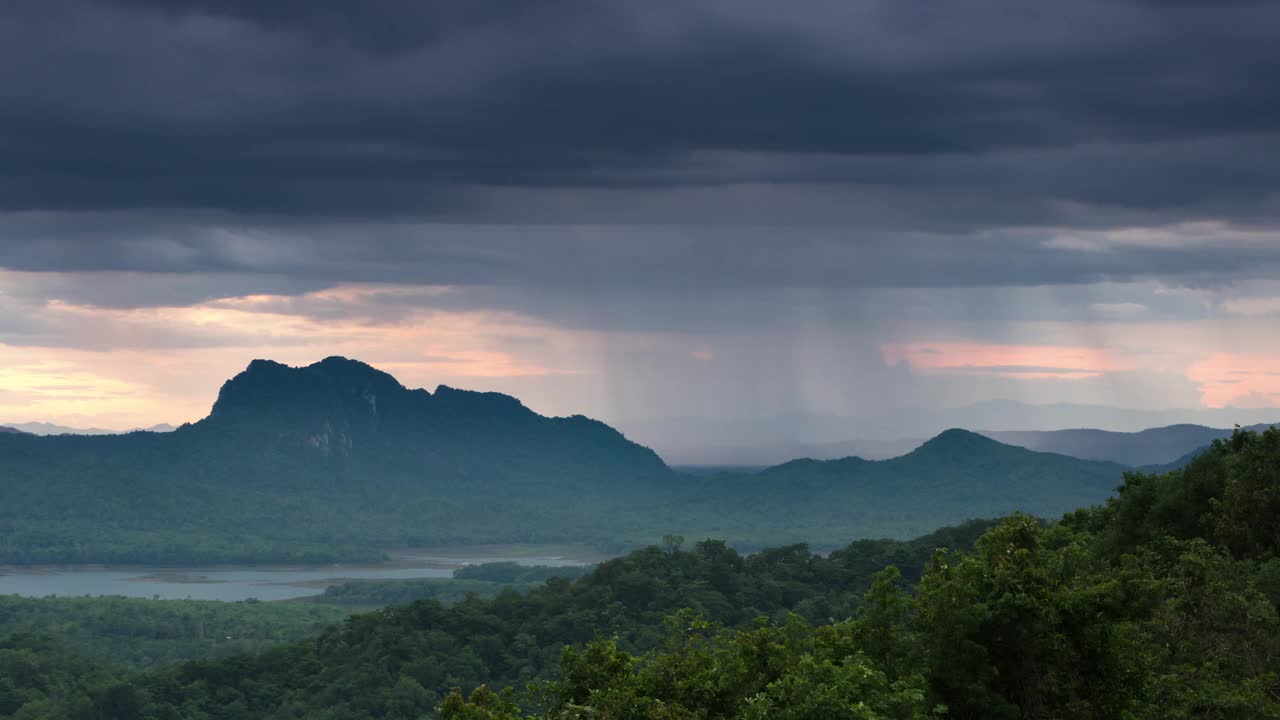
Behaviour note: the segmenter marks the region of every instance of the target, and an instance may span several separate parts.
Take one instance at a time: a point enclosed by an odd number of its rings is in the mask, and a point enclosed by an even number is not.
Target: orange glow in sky
[[[1280,404],[1280,356],[1215,353],[1194,365],[1188,370],[1188,377],[1202,387],[1202,403],[1209,407],[1274,407]]]
[[[0,424],[39,421],[120,429],[197,420],[207,414],[221,384],[258,357],[301,366],[335,354],[359,359],[391,373],[408,386],[432,388],[439,384],[512,393],[540,412],[603,414],[627,401],[660,411],[669,402],[635,379],[637,370],[661,386],[728,388],[760,371],[798,384],[776,387],[782,398],[796,397],[812,386],[821,401],[841,372],[862,383],[862,370],[814,360],[832,355],[822,343],[807,350],[805,341],[838,342],[842,330],[816,325],[808,336],[724,335],[568,326],[522,312],[472,309],[464,302],[450,303],[455,287],[348,284],[296,295],[244,294],[180,306],[112,308],[54,299],[27,299],[4,292],[42,279],[19,273],[0,273],[0,310],[21,315],[28,333],[17,342],[0,342]],[[1206,407],[1280,407],[1280,343],[1256,329],[1270,304],[1227,305],[1228,318],[1205,325],[1127,320],[1143,313],[1111,311],[1098,323],[1037,323],[1011,328],[1009,335],[1039,336],[1041,343],[991,343],[952,337],[930,342],[930,333],[903,326],[856,347],[871,350],[871,365],[910,376],[938,378],[965,376],[1037,402],[1042,388],[1054,385],[1056,401],[1109,402],[1109,388],[1149,378],[1179,386],[1179,408],[1199,403]],[[1194,338],[1208,347],[1232,347],[1233,353],[1198,351]],[[792,364],[765,365],[759,358],[770,353]],[[695,402],[717,407],[719,401],[710,393]],[[618,357],[639,359],[619,368]],[[1092,396],[1080,391],[1093,382]]]
[[[880,347],[887,364],[894,365],[905,362],[915,372],[951,372],[987,374],[1003,377],[1034,379],[1056,378],[1061,379],[1080,379],[1098,377],[1105,373],[1134,369],[1133,363],[1104,348],[989,344],[956,342],[885,344]]]

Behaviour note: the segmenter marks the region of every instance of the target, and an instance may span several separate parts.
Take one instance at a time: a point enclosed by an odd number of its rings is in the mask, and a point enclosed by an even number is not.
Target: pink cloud
[[[1272,407],[1280,405],[1280,356],[1260,354],[1215,353],[1191,366],[1187,372],[1187,377],[1200,386],[1202,404],[1209,407]]]
[[[961,342],[887,343],[879,348],[887,364],[895,366],[905,362],[912,371],[923,373],[977,374],[1026,379],[1088,379],[1107,373],[1134,369],[1130,362],[1107,349],[1075,346],[1013,345]]]
[[[406,385],[429,387],[441,384],[488,390],[524,378],[580,374],[583,334],[551,327],[535,319],[512,313],[441,309],[417,305],[423,296],[448,292],[434,288],[342,286],[299,296],[257,295],[228,298],[193,305],[140,308],[103,308],[53,300],[24,308],[41,333],[23,338],[25,344],[0,344],[0,423],[44,420],[66,424],[124,428],[199,419],[207,412],[220,384],[254,358],[267,358],[302,366],[336,353],[363,360],[394,373]],[[408,298],[401,306],[388,307],[400,294]],[[74,338],[82,347],[67,346],[67,338]]]

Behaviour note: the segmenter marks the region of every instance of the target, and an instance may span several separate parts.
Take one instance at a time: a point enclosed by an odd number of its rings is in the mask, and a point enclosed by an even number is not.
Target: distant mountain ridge
[[[957,407],[904,408],[881,413],[870,409],[848,415],[802,412],[742,417],[722,416],[680,416],[615,419],[617,426],[635,440],[655,449],[669,464],[707,466],[753,466],[779,464],[797,456],[829,460],[852,455],[870,458],[888,458],[908,452],[925,439],[953,427],[1007,431],[1054,431],[1090,428],[1126,433],[1177,425],[1193,424],[1209,428],[1266,425],[1280,420],[1280,408],[1196,408],[1144,410],[1098,405],[1061,403],[1031,404],[1005,399],[996,399]],[[1182,453],[1174,453],[1158,460],[1166,463]],[[1109,455],[1099,459],[1117,459]]]
[[[1064,403],[1034,404],[1007,399],[995,399],[956,407],[909,407],[886,410],[863,408],[845,415],[799,411],[741,417],[720,415],[636,417],[615,418],[617,426],[634,439],[656,449],[669,463],[699,465],[755,464],[777,456],[772,449],[800,449],[803,456],[814,452],[833,459],[840,450],[821,446],[846,445],[853,454],[871,452],[884,457],[893,447],[880,451],[879,444],[895,445],[907,438],[929,438],[949,428],[1050,431],[1083,428],[1100,428],[1123,433],[1181,424],[1193,424],[1220,429],[1280,421],[1280,408],[1202,408],[1138,409],[1101,405]]]
[[[135,428],[127,430],[114,430],[94,427],[86,428],[79,428],[44,422],[28,422],[24,423],[11,423],[9,429],[36,435],[107,435],[124,434],[132,432],[170,432],[176,429],[176,426],[165,423],[161,423],[141,428]]]
[[[333,357],[300,368],[260,359],[223,384],[208,416],[168,433],[138,432],[116,435],[0,436],[0,562],[306,562],[374,559],[385,548],[456,543],[588,542],[618,550],[655,541],[666,533],[721,538],[745,548],[799,541],[834,547],[859,537],[908,537],[959,521],[1021,510],[1047,516],[1104,499],[1121,481],[1122,466],[1030,451],[963,430],[946,431],[903,456],[887,460],[796,460],[759,471],[684,475],[674,472],[656,454],[603,423],[582,416],[542,417],[511,396],[438,387],[433,391],[406,388],[390,375],[355,360]]]
[[[874,508],[887,498],[894,498],[895,513],[914,503],[944,504],[969,517],[992,517],[1019,510],[1050,517],[1080,505],[1101,502],[1118,486],[1126,468],[1116,463],[1084,460],[1063,455],[1039,452],[1004,444],[968,430],[948,429],[906,455],[881,461],[855,457],[831,460],[798,459],[759,472],[755,483],[739,491],[747,496],[763,487],[783,485],[812,495],[814,512],[843,501],[866,504]]]
[[[984,435],[1000,442],[1040,451],[1057,453],[1085,459],[1110,461],[1134,467],[1172,464],[1196,450],[1208,446],[1213,440],[1232,436],[1233,429],[1214,428],[1191,424],[1179,424],[1133,432],[1116,432],[1093,429],[1079,429],[1044,431],[979,431]],[[1258,431],[1264,430],[1272,424],[1257,424],[1243,429]]]

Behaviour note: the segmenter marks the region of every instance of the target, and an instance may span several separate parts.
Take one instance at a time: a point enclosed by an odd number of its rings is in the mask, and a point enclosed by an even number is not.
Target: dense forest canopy
[[[322,603],[241,601],[163,600],[116,597],[54,597],[32,598],[0,595],[0,636],[40,636],[82,656],[132,668],[154,667],[179,661],[258,653],[270,647],[313,637],[347,618],[352,610]]]
[[[217,718],[416,718],[511,720],[518,718],[912,718],[1009,719],[1088,718],[1273,718],[1280,712],[1280,429],[1222,439],[1185,469],[1162,474],[1129,473],[1119,492],[1104,504],[1076,511],[1049,525],[1025,515],[949,529],[912,542],[860,541],[825,557],[795,545],[743,556],[718,540],[686,544],[681,537],[603,564],[577,581],[552,580],[543,588],[446,605],[430,599],[357,616],[315,638],[246,657],[181,664],[137,674],[92,665],[34,638],[11,638],[0,652],[1,696],[14,717]]]

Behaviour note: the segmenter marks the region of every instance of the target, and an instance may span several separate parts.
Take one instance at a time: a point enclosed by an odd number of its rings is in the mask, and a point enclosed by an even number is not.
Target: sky
[[[655,2],[408,0],[8,0],[0,15],[0,421],[122,428],[197,420],[208,412],[220,384],[257,357],[303,365],[333,354],[365,360],[413,387],[451,386],[513,393],[540,413],[591,415],[627,428],[679,417],[722,423],[802,416],[869,418],[1008,400],[1152,410],[1280,408],[1280,92],[1279,3],[1241,0],[968,0],[842,0]]]

